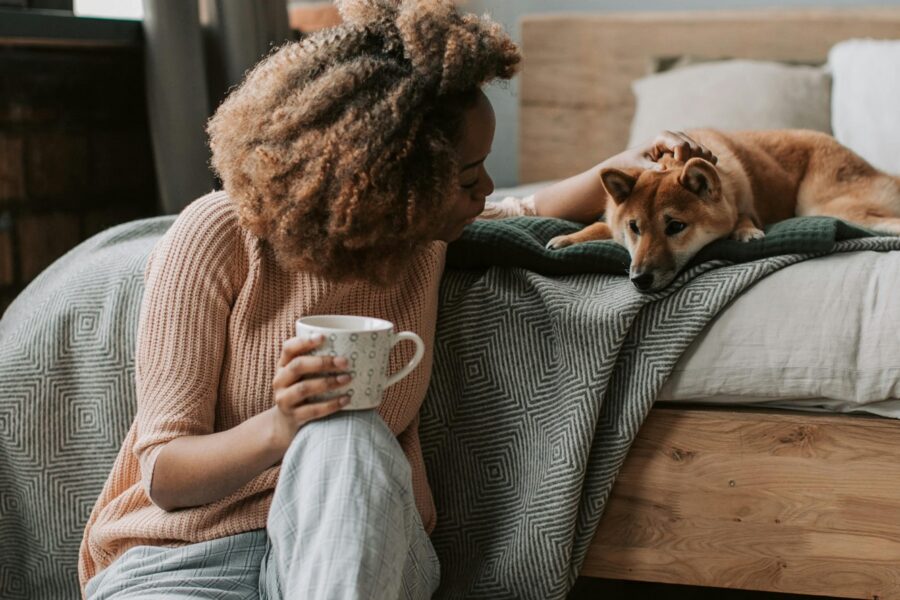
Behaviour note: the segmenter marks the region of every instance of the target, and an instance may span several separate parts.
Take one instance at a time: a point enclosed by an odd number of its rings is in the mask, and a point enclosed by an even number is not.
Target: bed
[[[856,598],[900,598],[900,421],[863,414],[842,414],[728,405],[728,397],[719,397],[720,404],[658,403],[644,424],[621,471],[581,572],[582,576]],[[685,55],[700,59],[745,58],[808,64],[823,64],[830,47],[841,40],[859,37],[900,38],[900,9],[833,10],[661,13],[621,13],[526,16],[521,23],[525,61],[520,83],[520,172],[523,183],[556,179],[579,172],[626,147],[635,107],[630,84],[662,61]]]

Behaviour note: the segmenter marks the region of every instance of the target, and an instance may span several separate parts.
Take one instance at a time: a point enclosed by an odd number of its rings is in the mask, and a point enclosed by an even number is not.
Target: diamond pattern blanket
[[[449,270],[443,279],[433,375],[420,423],[423,448],[438,511],[438,525],[432,537],[443,567],[439,598],[564,598],[577,576],[617,474],[654,399],[683,351],[718,312],[756,281],[777,270],[824,253],[863,250],[900,250],[900,238],[874,238],[871,233],[829,218],[787,220],[768,229],[765,241],[746,243],[717,241],[664,291],[650,295],[638,293],[623,274],[628,262],[627,251],[611,242],[594,242],[557,251],[543,249],[552,236],[573,231],[576,225],[549,219],[518,219],[476,223],[449,249],[447,266],[471,270]]]
[[[712,316],[745,288],[772,271],[812,256],[792,254],[731,266],[722,261],[702,263],[681,276],[669,289],[654,295],[638,295],[624,277],[590,273],[554,277],[521,268],[448,269],[442,285],[433,382],[422,412],[422,433],[440,520],[433,538],[442,560],[443,582],[440,598],[562,598],[575,578],[618,469],[657,391],[683,349]],[[166,217],[119,225],[90,239],[53,264],[19,296],[0,321],[0,598],[70,599],[78,597],[76,567],[81,531],[134,415],[134,343],[146,256],[173,219]],[[900,249],[900,239],[870,238],[831,243],[827,251]]]

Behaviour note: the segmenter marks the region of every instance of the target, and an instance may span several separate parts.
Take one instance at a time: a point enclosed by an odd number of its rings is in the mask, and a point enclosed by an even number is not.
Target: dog
[[[629,277],[640,292],[654,292],[665,288],[700,249],[717,239],[729,237],[743,242],[764,238],[763,226],[795,216],[832,216],[885,234],[900,235],[900,178],[879,171],[829,135],[807,130],[784,130],[727,132],[709,129],[686,131],[691,138],[708,148],[717,158],[716,165],[697,156],[682,163],[665,153],[654,169],[602,169],[599,175],[606,194],[603,219],[575,233],[550,239],[546,247],[554,249],[594,240],[614,239],[628,250],[631,258]]]

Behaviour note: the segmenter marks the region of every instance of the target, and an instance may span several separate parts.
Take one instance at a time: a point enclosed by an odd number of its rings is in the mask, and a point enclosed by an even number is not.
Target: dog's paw
[[[765,238],[765,233],[761,230],[755,227],[738,228],[731,234],[731,238],[743,242],[748,242],[754,240]]]
[[[557,236],[553,238],[547,243],[545,247],[550,250],[561,249],[573,245],[574,242],[571,239],[569,235],[563,235],[561,236]]]

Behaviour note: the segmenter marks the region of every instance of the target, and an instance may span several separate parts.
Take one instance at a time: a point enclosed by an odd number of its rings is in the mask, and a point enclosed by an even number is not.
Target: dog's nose
[[[631,278],[631,281],[639,291],[647,291],[652,287],[653,283],[654,277],[652,273],[645,273]]]

